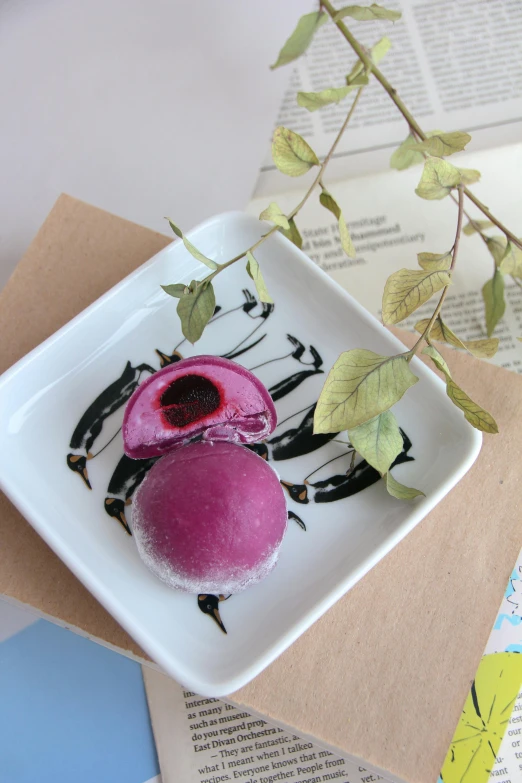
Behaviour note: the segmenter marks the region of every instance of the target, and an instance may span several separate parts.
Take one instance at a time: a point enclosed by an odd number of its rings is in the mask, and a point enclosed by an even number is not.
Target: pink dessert
[[[274,567],[287,524],[286,499],[275,471],[260,457],[240,444],[253,443],[267,437],[276,427],[276,413],[270,394],[253,374],[230,360],[209,356],[197,356],[167,367],[152,376],[137,389],[128,402],[123,423],[124,450],[128,457],[139,459],[166,454],[154,464],[135,495],[131,524],[139,553],[152,572],[170,586],[187,592],[228,594],[240,591],[264,578]]]
[[[246,369],[227,359],[211,356],[196,356],[166,367],[153,375],[137,388],[127,404],[123,424],[124,449],[127,455],[133,458],[147,458],[163,454],[188,442],[200,434],[204,440],[249,443],[261,441],[272,432],[276,424],[276,412],[270,395],[261,382]]]
[[[263,579],[275,566],[287,523],[286,501],[276,473],[263,459],[243,446],[225,442],[197,442],[178,449],[163,457],[154,465],[138,490],[133,503],[132,528],[140,555],[152,572],[171,587],[191,593],[235,594]]]

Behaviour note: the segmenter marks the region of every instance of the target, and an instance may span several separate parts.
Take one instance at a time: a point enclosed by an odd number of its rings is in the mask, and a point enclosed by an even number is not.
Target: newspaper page
[[[327,185],[340,206],[347,221],[356,251],[355,259],[348,258],[341,248],[337,224],[333,215],[321,206],[317,196],[312,196],[296,219],[304,241],[303,251],[373,314],[380,316],[383,289],[388,276],[403,267],[417,268],[416,254],[423,251],[441,253],[451,248],[455,237],[457,206],[449,197],[439,201],[425,201],[414,193],[422,171],[420,166],[402,172],[392,171]],[[485,338],[484,307],[481,290],[485,282],[493,276],[494,261],[480,235],[462,236],[452,286],[443,306],[444,320],[463,340]],[[522,234],[522,188],[519,181],[522,168],[522,143],[479,152],[452,156],[455,165],[477,169],[482,173],[481,181],[473,186],[473,192],[513,231]],[[522,288],[506,277],[506,312],[494,334],[500,341],[499,351],[491,361],[510,370],[522,372],[522,343],[516,339],[522,335]],[[301,200],[304,186],[302,190],[255,199],[247,210],[257,216],[274,199],[286,214]],[[411,330],[416,322],[431,315],[434,305],[431,299],[400,325]],[[478,210],[471,204],[465,208],[473,218],[480,218]],[[348,334],[346,348],[369,347],[352,345]],[[495,229],[487,231],[492,237],[500,233]]]
[[[375,772],[341,758],[307,740],[300,738],[243,711],[228,703],[212,698],[205,698],[183,688],[172,680],[152,669],[144,667],[143,672],[162,776],[162,783],[224,783],[228,781],[241,783],[278,783],[286,781],[293,783],[353,783],[394,783],[394,778],[384,778]]]
[[[394,24],[388,21],[356,22],[349,18],[345,20],[359,40],[369,49],[385,35],[393,45],[379,66],[424,130],[467,130],[472,136],[471,151],[520,141],[522,135],[522,2],[513,0],[388,0],[386,7],[401,11],[403,17]],[[318,30],[306,54],[295,63],[275,126],[283,125],[301,134],[310,144],[321,159],[326,155],[348,111],[351,98],[312,113],[296,104],[297,91],[311,92],[343,85],[357,58],[336,27],[329,22]],[[382,87],[373,79],[365,89],[355,113],[331,161],[330,176],[338,180],[387,169],[391,152],[407,135],[406,123]],[[288,189],[288,180],[274,167],[268,146],[254,196],[283,192]],[[336,0],[339,7],[347,4]]]
[[[372,783],[395,783],[395,777],[381,776],[375,771],[338,756],[308,740],[289,733],[224,701],[203,697],[185,689],[166,676],[148,667],[142,667],[160,765],[163,783],[224,783],[228,781],[242,783],[279,783],[284,780],[293,783]],[[510,579],[482,660],[496,653],[522,653],[522,551]],[[522,778],[522,682],[489,778],[491,783],[518,783]]]

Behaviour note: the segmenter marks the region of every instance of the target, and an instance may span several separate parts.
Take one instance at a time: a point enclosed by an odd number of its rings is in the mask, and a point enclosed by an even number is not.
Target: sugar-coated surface
[[[273,431],[276,425],[276,413],[270,394],[260,381],[250,372],[231,360],[204,355],[189,358],[168,366],[154,374],[138,387],[127,404],[122,429],[125,453],[132,458],[147,458],[163,454],[199,435],[206,440],[225,440],[237,443],[249,443],[261,441]]]
[[[146,565],[169,586],[191,593],[236,593],[263,579],[274,568],[287,523],[286,500],[275,471],[260,457],[243,446],[225,442],[199,442],[187,445],[163,457],[154,465],[137,492],[133,503],[132,528],[139,552]]]

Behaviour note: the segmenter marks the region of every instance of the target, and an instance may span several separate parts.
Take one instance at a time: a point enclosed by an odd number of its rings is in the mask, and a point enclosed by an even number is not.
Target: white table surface
[[[265,155],[290,69],[268,70],[298,17],[312,6],[307,0],[263,0],[262,4],[237,0],[87,0],[0,0],[0,172],[0,287],[4,284],[60,193],[65,192],[146,226],[169,233],[163,216],[172,216],[185,230],[211,215],[230,209],[243,209],[252,193],[260,163]]]

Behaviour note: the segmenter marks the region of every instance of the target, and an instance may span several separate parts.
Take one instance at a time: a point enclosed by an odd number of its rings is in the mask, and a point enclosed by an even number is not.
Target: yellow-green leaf
[[[333,21],[336,22],[348,16],[358,21],[387,20],[394,22],[401,18],[402,14],[398,11],[390,10],[376,4],[369,6],[365,6],[353,5],[344,7],[335,14]]]
[[[273,222],[276,225],[287,230],[290,228],[288,218],[284,214],[279,206],[275,202],[271,202],[269,206],[259,215],[259,219]]]
[[[491,338],[487,339],[469,340],[464,341],[464,346],[467,351],[476,358],[484,359],[487,358],[492,358],[498,350],[499,342],[498,338]]]
[[[169,224],[174,233],[182,240],[186,248],[191,254],[192,256],[212,270],[216,270],[218,267],[217,263],[207,257],[196,248],[186,237],[178,226],[173,223],[169,218],[168,220]]]
[[[498,235],[491,237],[486,237],[486,245],[494,260],[497,267],[499,267],[506,253],[507,247],[507,239],[503,236]]]
[[[398,499],[405,500],[411,500],[419,496],[425,496],[423,492],[419,490],[405,486],[399,482],[388,472],[386,475],[386,487],[389,494]]]
[[[319,161],[313,150],[303,138],[298,134],[280,125],[274,132],[272,147],[272,156],[275,164],[279,170],[283,173],[294,177],[304,175],[313,165],[319,165]]]
[[[277,61],[270,67],[274,69],[289,63],[298,58],[306,51],[310,44],[316,31],[328,20],[328,13],[317,11],[305,15],[300,18],[295,29],[282,48],[280,52]]]
[[[478,231],[481,232],[490,228],[495,224],[488,220],[473,220],[473,222],[469,222],[463,229],[463,233],[469,236],[473,234]]]
[[[504,276],[500,270],[496,268],[492,279],[486,282],[482,289],[482,293],[485,305],[486,332],[490,338],[496,326],[503,316],[505,311],[504,286]]]
[[[346,77],[346,85],[354,87],[359,87],[366,86],[369,82],[369,78],[368,74],[364,70],[364,66],[361,61],[357,61],[351,71]]]
[[[418,379],[412,372],[406,358],[401,355],[392,357],[380,355],[365,349],[354,349],[343,353],[332,367],[319,397],[314,418],[314,432],[319,433],[338,432],[357,427],[392,407]]]
[[[383,36],[371,49],[370,52],[370,56],[373,64],[378,65],[391,48],[392,44],[390,40],[387,36]]]
[[[200,338],[206,325],[214,313],[215,307],[215,297],[212,283],[204,281],[200,283],[192,281],[190,287],[190,292],[182,296],[179,301],[177,307],[177,312],[181,321],[182,331],[185,337],[193,344]]]
[[[424,269],[428,271],[447,271],[451,267],[452,257],[451,251],[441,254],[437,254],[426,252],[422,252],[417,255],[419,265]]]
[[[280,227],[279,230],[282,234],[300,249],[302,248],[303,241],[300,233],[296,225],[294,218],[289,218],[289,229],[285,229]]]
[[[466,185],[470,185],[475,183],[480,180],[481,174],[478,170],[463,168],[459,168],[461,179],[462,184]]]
[[[430,331],[430,339],[449,344],[456,348],[466,350],[472,355],[477,358],[492,358],[498,350],[499,340],[495,338],[472,340],[462,340],[445,324],[439,315],[433,325]],[[430,319],[424,319],[419,322],[414,327],[419,333],[423,334],[428,325]]]
[[[383,295],[382,306],[382,314],[383,322],[389,324],[398,323],[412,313],[422,304],[430,299],[432,295],[451,283],[450,274],[446,271],[424,271],[401,269],[390,276],[386,282]]]
[[[414,165],[420,164],[424,158],[423,154],[412,149],[410,144],[415,141],[415,137],[410,133],[407,138],[401,144],[393,153],[390,160],[390,164],[391,168],[399,170],[404,170]]]
[[[447,377],[447,385],[446,389],[448,397],[452,400],[453,403],[463,411],[466,419],[472,426],[481,431],[493,434],[498,433],[498,427],[492,416],[480,406],[471,400],[469,396],[451,379]]]
[[[351,258],[355,258],[356,252],[347,226],[341,210],[334,198],[327,190],[323,188],[320,197],[320,203],[327,209],[334,214],[338,221],[339,232],[342,246],[346,254]]]
[[[273,299],[270,297],[259,266],[258,262],[250,251],[247,251],[246,255],[247,259],[247,264],[246,268],[248,273],[254,282],[260,301],[268,303],[273,303]]]
[[[445,133],[438,132],[432,135],[427,139],[423,141],[414,141],[410,142],[410,149],[423,153],[438,157],[444,157],[463,150],[471,139],[470,135],[464,132],[456,131],[457,132]]]
[[[188,292],[188,287],[184,284],[171,284],[167,285],[161,285],[161,288],[169,295],[175,298],[181,298],[184,294]]]
[[[343,216],[341,215],[338,222],[340,238],[343,249],[347,256],[351,258],[356,258],[356,251],[351,238],[347,225]]]
[[[355,88],[354,85],[340,87],[338,88],[331,88],[318,92],[297,92],[297,102],[301,107],[305,108],[311,112],[313,112],[323,107],[334,103],[338,104],[345,96]]]
[[[487,339],[469,340],[463,342],[464,348],[472,355],[476,358],[484,359],[487,358],[492,358],[498,350],[499,342],[498,338],[491,338]]]
[[[499,268],[502,273],[510,275],[517,278],[522,278],[522,250],[508,241],[504,255],[501,260]]]
[[[357,60],[351,71],[346,78],[347,85],[362,86],[368,84],[368,79],[369,69],[363,64],[361,60]],[[377,65],[387,53],[391,47],[391,41],[385,36],[378,41],[372,48],[370,52],[370,58],[373,64]]]
[[[403,449],[403,439],[396,420],[394,414],[389,410],[380,414],[371,420],[352,429],[348,430],[348,436],[351,444],[355,449],[368,463],[382,474],[385,474]]]
[[[418,186],[415,192],[422,198],[430,200],[443,198],[449,194],[451,190],[461,182],[461,174],[459,170],[451,164],[444,160],[432,157],[426,160],[421,178]]]
[[[435,347],[431,345],[429,345],[423,348],[422,353],[429,356],[432,360],[435,365],[447,378],[451,378],[451,373],[445,359]]]
[[[487,783],[495,778],[491,776],[501,744],[522,680],[522,654],[514,652],[501,652],[483,656],[480,663],[441,771],[441,777],[445,783]]]
[[[416,151],[414,147],[417,141],[414,135],[411,132],[407,137],[395,151],[392,155],[390,161],[390,167],[399,170],[404,170],[414,165],[418,165],[424,160],[425,156],[422,152]],[[438,130],[425,133],[428,138],[443,132]]]

